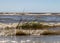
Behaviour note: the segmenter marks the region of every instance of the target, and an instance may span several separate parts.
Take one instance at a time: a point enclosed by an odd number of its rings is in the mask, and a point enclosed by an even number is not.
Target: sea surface
[[[10,36],[4,37],[6,36],[0,36],[0,43],[60,43],[60,35],[55,35],[57,36],[54,35],[50,36],[52,35],[48,36]],[[34,16],[30,15],[32,16],[24,15],[0,15],[0,23],[16,23],[20,21],[27,22],[33,21],[42,22],[56,22],[54,23],[59,22],[60,22],[60,16]],[[60,27],[55,27],[57,28],[53,28],[53,30],[60,30]],[[51,29],[52,29],[52,28],[51,27]]]
[[[0,22],[3,23],[15,23],[20,21],[27,22],[33,21],[42,22],[60,22],[60,16],[39,16],[27,15],[0,15]]]
[[[60,36],[8,36],[6,37],[0,37],[0,43],[60,43]]]

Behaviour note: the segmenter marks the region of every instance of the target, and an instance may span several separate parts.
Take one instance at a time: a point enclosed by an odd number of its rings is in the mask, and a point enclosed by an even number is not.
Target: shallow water
[[[0,42],[3,42],[4,40],[4,43],[6,42],[7,43],[60,43],[60,36],[13,36],[15,37],[11,36],[12,37],[9,36],[7,37],[2,37],[0,38]]]

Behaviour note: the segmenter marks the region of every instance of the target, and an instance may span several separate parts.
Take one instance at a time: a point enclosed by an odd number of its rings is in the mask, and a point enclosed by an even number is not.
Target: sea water
[[[39,16],[27,15],[0,15],[0,22],[5,23],[15,23],[20,21],[27,22],[33,21],[42,22],[60,22],[60,16]]]
[[[0,39],[0,43],[60,43],[60,36],[20,36],[12,37],[9,36],[5,37],[1,37]]]
[[[60,36],[56,35],[58,36],[51,35],[53,36],[0,36],[0,43],[60,43]],[[0,23],[15,23],[20,21],[24,21],[28,22],[32,21],[43,22],[60,22],[60,16],[34,16],[30,15],[32,16],[24,15],[0,15]],[[57,30],[58,29],[59,31],[60,28],[58,27],[59,28],[55,28],[52,30]],[[51,27],[51,29],[52,29],[52,28]]]

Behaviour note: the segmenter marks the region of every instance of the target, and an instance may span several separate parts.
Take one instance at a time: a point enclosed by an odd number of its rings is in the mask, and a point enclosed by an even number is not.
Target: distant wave
[[[31,15],[27,16],[28,15],[23,16],[13,15],[1,15],[0,18],[0,22],[2,22],[7,23],[5,22],[10,23],[12,23],[21,21],[26,22],[24,21],[28,22],[32,21],[43,22],[60,22],[60,16],[29,16]]]

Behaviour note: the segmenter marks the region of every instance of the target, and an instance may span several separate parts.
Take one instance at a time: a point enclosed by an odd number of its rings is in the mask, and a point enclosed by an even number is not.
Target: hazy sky
[[[13,12],[11,11],[16,12],[22,12],[24,8],[25,10],[23,11],[27,12],[60,12],[60,0],[0,0],[0,12],[3,11],[10,12],[8,11]]]

